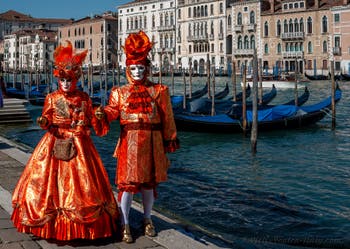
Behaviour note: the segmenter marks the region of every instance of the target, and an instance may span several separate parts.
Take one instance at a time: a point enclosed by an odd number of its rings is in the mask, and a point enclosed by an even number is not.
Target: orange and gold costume
[[[156,185],[167,180],[167,171],[170,164],[169,160],[166,155],[166,152],[174,152],[179,146],[168,87],[161,84],[155,84],[151,82],[145,76],[142,80],[136,81],[131,76],[128,67],[126,73],[128,84],[112,89],[109,99],[109,103],[104,109],[108,123],[116,119],[120,120],[121,133],[114,155],[118,159],[116,178],[116,183],[121,194],[124,192],[138,193],[141,187],[151,189],[155,189]],[[152,47],[152,43],[148,39],[145,33],[141,31],[137,34],[130,34],[126,41],[124,49],[127,57],[126,65],[137,64],[147,65],[147,55]],[[105,135],[108,131],[109,127],[105,125],[103,132]]]
[[[60,89],[47,95],[42,112],[42,117],[45,121],[40,124],[42,128],[48,130],[39,142],[28,162],[15,188],[12,199],[14,210],[11,218],[19,231],[32,234],[47,239],[67,240],[78,239],[93,239],[115,235],[117,220],[119,215],[117,206],[105,168],[90,136],[90,128],[99,129],[99,125],[93,113],[92,102],[87,94],[74,89],[75,85],[70,92],[64,92]],[[77,153],[75,157],[68,161],[60,160],[54,157],[52,152],[56,138],[73,138]],[[56,72],[58,77],[72,77],[72,82],[75,84],[79,75],[78,69],[73,67],[76,72],[72,74],[62,69]],[[73,56],[68,56],[70,61],[78,65]]]

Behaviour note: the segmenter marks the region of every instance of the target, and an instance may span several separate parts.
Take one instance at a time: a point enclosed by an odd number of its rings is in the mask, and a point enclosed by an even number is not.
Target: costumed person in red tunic
[[[114,154],[117,159],[116,183],[119,191],[118,198],[122,215],[123,231],[122,240],[128,243],[133,242],[129,224],[129,214],[134,194],[141,192],[144,211],[144,233],[148,236],[156,236],[156,231],[151,219],[151,211],[153,207],[157,185],[167,180],[167,172],[170,162],[166,155],[167,152],[174,152],[179,146],[168,87],[164,85],[150,82],[148,78],[150,71],[150,62],[147,57],[153,45],[145,33],[141,31],[127,37],[123,48],[126,55],[126,72],[127,84],[121,87],[116,87],[112,89],[107,107],[96,109],[95,115],[105,124],[104,133],[108,132],[109,128],[108,124],[113,120],[119,119],[121,130],[120,136]]]
[[[118,207],[105,168],[91,138],[91,126],[98,133],[101,126],[99,121],[95,117],[91,99],[86,93],[76,89],[76,84],[82,73],[81,67],[88,51],[74,54],[71,44],[68,40],[68,46],[59,46],[54,52],[55,64],[54,76],[59,79],[59,89],[46,97],[41,116],[37,120],[40,127],[47,130],[33,152],[18,182],[13,194],[12,201],[14,210],[11,218],[18,231],[31,234],[46,239],[66,240],[81,239],[94,239],[115,236],[119,216]]]

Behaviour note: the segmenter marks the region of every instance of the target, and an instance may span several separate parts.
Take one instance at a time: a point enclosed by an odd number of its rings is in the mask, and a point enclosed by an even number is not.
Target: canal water
[[[338,82],[343,92],[341,101],[337,104],[336,115],[336,129],[332,130],[331,119],[329,115],[315,125],[295,130],[284,130],[258,133],[257,154],[252,156],[250,145],[250,136],[245,137],[241,134],[222,134],[187,132],[179,131],[178,135],[181,142],[181,149],[169,155],[172,163],[169,172],[169,181],[159,186],[159,193],[155,208],[165,214],[180,220],[183,224],[191,225],[211,236],[222,239],[229,248],[350,248],[350,114],[350,82]],[[100,153],[112,183],[114,182],[116,161],[112,156],[119,133],[118,123],[114,122],[111,131],[106,137],[92,137]],[[45,132],[33,125],[0,127],[0,134],[33,148]],[[310,93],[309,101],[304,105],[316,103],[331,94],[331,83],[327,81],[307,83]],[[272,104],[282,103],[294,98],[293,88],[281,88],[277,87],[277,95]],[[193,91],[202,88],[205,83],[205,78],[193,78]],[[34,121],[40,114],[40,107],[28,106]],[[220,77],[217,81],[219,91],[229,79]],[[175,81],[175,93],[179,95],[184,86]],[[163,82],[171,87],[169,78],[164,78]],[[303,87],[299,87],[299,95],[304,91]]]

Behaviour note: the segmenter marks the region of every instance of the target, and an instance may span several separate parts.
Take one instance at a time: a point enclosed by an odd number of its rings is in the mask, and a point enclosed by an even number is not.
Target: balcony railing
[[[162,25],[164,26],[159,26],[157,27],[157,31],[161,32],[164,31],[171,31],[173,30],[174,32],[175,28],[175,25]]]
[[[243,25],[235,25],[234,28],[234,32],[238,33],[242,33],[243,29]]]
[[[334,47],[333,50],[333,55],[337,55],[337,56],[341,55],[341,47]]]
[[[189,36],[187,38],[188,42],[195,42],[202,41],[206,41],[208,40],[208,36],[206,33],[205,35],[201,35]]]
[[[256,24],[252,23],[253,24],[248,24],[247,26],[247,30],[253,32],[255,32],[256,28]]]
[[[300,39],[303,40],[304,38],[304,32],[284,32],[286,33],[281,33],[281,39],[286,40],[296,40]]]
[[[282,52],[282,57],[285,58],[303,58],[304,54],[304,52],[302,51],[286,51]]]
[[[235,56],[253,56],[254,52],[254,49],[235,49],[237,50],[233,50],[235,51],[233,52]]]

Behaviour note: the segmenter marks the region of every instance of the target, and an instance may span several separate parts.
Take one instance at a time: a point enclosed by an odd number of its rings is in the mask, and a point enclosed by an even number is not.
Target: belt
[[[131,123],[127,124],[121,125],[120,124],[121,130],[125,131],[132,130],[161,130],[162,128],[162,127],[161,123],[152,124],[150,123]]]

